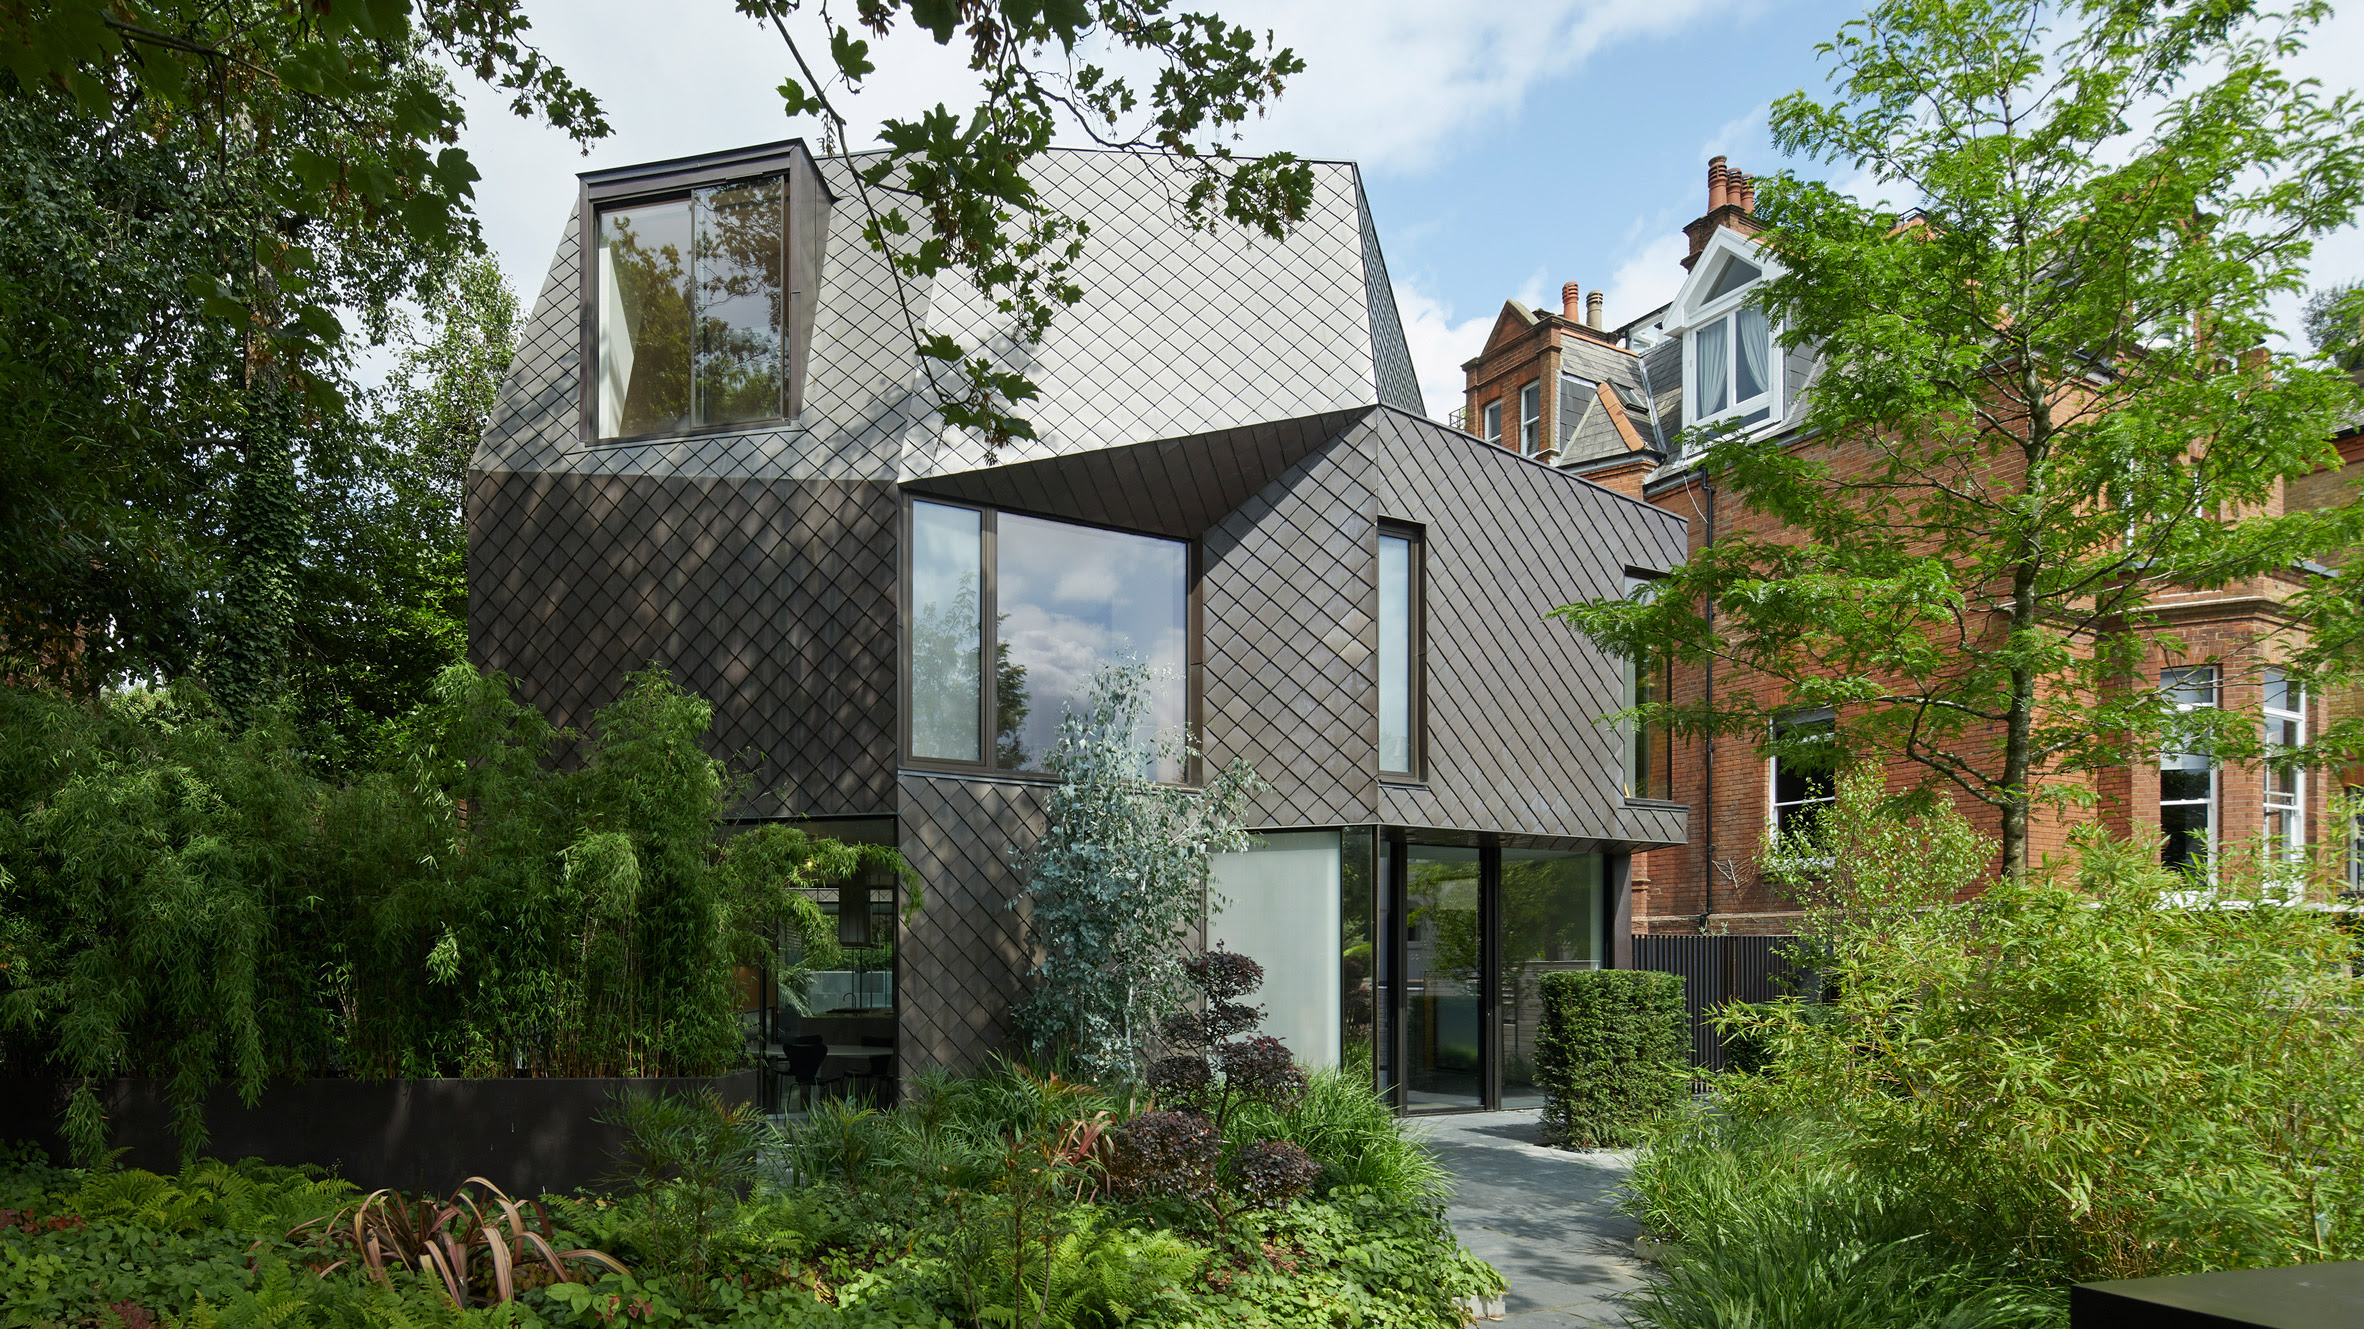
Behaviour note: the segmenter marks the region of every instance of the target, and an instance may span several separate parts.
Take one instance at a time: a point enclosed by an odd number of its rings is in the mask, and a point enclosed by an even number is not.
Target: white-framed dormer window
[[[1542,412],[1541,380],[1533,380],[1524,385],[1520,393],[1520,453],[1526,456],[1535,456],[1540,448]]]
[[[1683,338],[1684,374],[1684,427],[1694,428],[1732,423],[1751,425],[1779,418],[1782,412],[1779,350],[1771,321],[1750,299],[1757,284],[1771,273],[1771,265],[1743,236],[1720,229],[1706,247],[1667,319]]]
[[[1499,445],[1501,440],[1502,424],[1502,401],[1498,398],[1483,407],[1481,435],[1487,443]]]

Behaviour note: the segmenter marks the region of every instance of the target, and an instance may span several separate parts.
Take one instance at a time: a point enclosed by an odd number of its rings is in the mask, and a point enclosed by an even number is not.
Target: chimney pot
[[[1737,197],[1733,199],[1744,212],[1753,214],[1755,194],[1753,177],[1740,174],[1736,191]]]
[[[1708,211],[1712,213],[1727,204],[1727,173],[1726,158],[1721,155],[1711,158],[1708,169]]]
[[[1596,289],[1587,296],[1587,316],[1586,321],[1591,328],[1598,330],[1603,327],[1604,294]]]
[[[1580,317],[1580,286],[1578,282],[1571,281],[1564,284],[1562,290],[1563,316],[1571,321],[1578,321]]]

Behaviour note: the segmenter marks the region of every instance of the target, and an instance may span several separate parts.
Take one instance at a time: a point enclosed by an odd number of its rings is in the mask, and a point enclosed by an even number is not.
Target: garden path
[[[1523,1111],[1443,1116],[1425,1119],[1432,1146],[1458,1182],[1447,1215],[1464,1246],[1499,1269],[1508,1283],[1504,1318],[1484,1324],[1509,1329],[1563,1329],[1570,1326],[1618,1326],[1627,1323],[1615,1297],[1643,1285],[1645,1265],[1634,1256],[1635,1223],[1616,1209],[1616,1191],[1630,1168],[1631,1154],[1621,1151],[1578,1153],[1541,1146],[1537,1112]]]

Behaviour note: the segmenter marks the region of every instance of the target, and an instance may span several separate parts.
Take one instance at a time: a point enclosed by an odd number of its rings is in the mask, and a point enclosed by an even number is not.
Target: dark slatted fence
[[[1709,1016],[1726,1001],[1763,1001],[1801,989],[1795,972],[1781,952],[1796,939],[1788,936],[1727,935],[1634,935],[1633,964],[1636,969],[1674,973],[1684,979],[1684,1001],[1690,1022],[1692,1067],[1701,1071],[1723,1069],[1724,1049]]]

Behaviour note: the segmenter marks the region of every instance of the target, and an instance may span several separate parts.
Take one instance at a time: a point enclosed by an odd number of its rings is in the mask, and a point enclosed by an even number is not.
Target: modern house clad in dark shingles
[[[800,162],[801,145],[782,144],[729,157],[791,163],[789,238],[819,274],[810,332],[788,349],[804,365],[797,416],[612,443],[585,424],[585,217],[569,219],[469,478],[471,652],[559,723],[583,725],[637,667],[661,666],[715,705],[713,748],[755,777],[742,817],[894,817],[894,837],[927,886],[926,906],[895,926],[892,1058],[898,1071],[969,1066],[1009,1043],[1029,964],[1017,864],[1041,828],[1048,786],[1033,772],[951,769],[905,752],[904,535],[912,501],[946,502],[1189,542],[1193,600],[1188,661],[1207,761],[1247,760],[1267,782],[1254,817],[1266,829],[1355,827],[1613,856],[1683,837],[1681,809],[1629,809],[1620,789],[1621,737],[1596,718],[1621,706],[1621,669],[1543,615],[1556,604],[1618,586],[1627,566],[1662,567],[1681,554],[1681,520],[1421,417],[1419,391],[1369,210],[1353,166],[1316,162],[1313,212],[1285,242],[1233,227],[1195,232],[1177,218],[1171,163],[1127,154],[1056,150],[1038,168],[1043,197],[1093,225],[1079,277],[1089,294],[1035,347],[1013,346],[993,309],[968,290],[903,286],[860,238],[854,161]],[[1380,523],[1410,523],[1424,542],[1424,768],[1413,781],[1380,781]],[[997,353],[1043,389],[1028,409],[1039,435],[988,456],[978,439],[939,424],[904,319]]]

